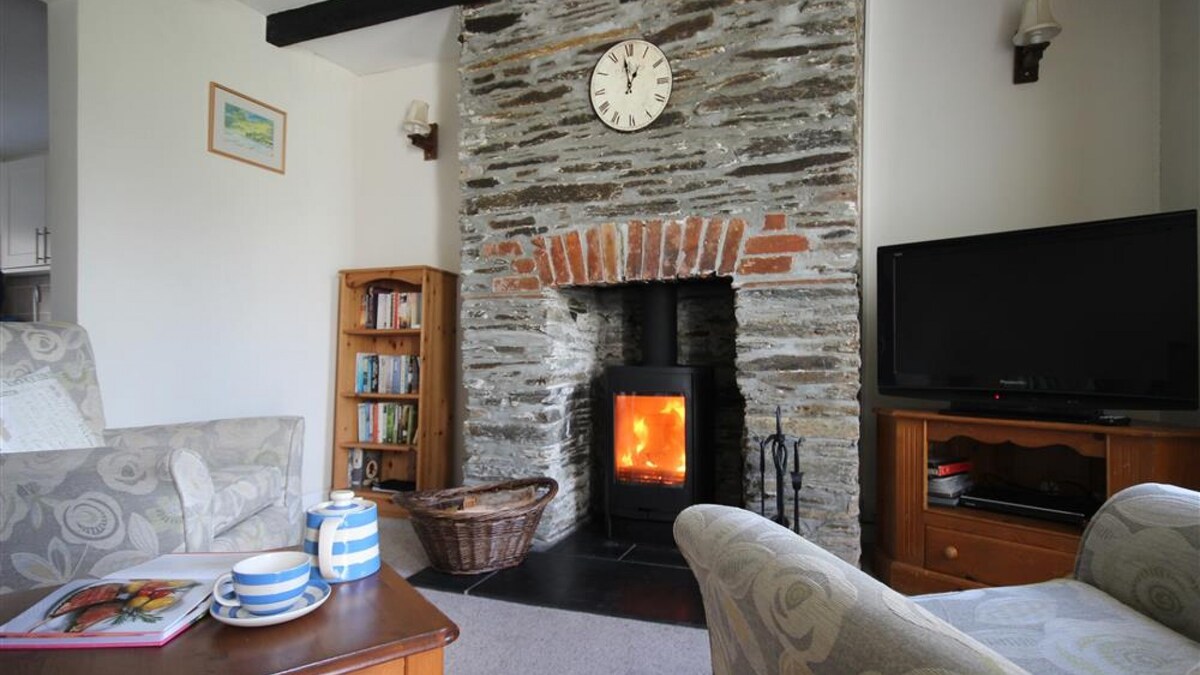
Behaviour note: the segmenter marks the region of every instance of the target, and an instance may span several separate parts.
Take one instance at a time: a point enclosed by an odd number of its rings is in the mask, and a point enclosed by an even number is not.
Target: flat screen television
[[[1198,333],[1197,211],[1168,213],[882,247],[878,249],[878,381],[882,394],[948,400],[952,410],[1032,417],[1107,420],[1104,409],[1147,410],[1196,409],[1200,384],[1200,339]]]

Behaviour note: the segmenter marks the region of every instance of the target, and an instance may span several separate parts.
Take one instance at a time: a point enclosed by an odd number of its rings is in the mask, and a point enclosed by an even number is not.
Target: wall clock
[[[590,99],[596,114],[608,126],[618,131],[629,132],[644,128],[658,118],[665,109],[672,90],[672,72],[667,58],[657,46],[643,40],[634,39],[619,42],[606,51],[593,70],[590,82]]]

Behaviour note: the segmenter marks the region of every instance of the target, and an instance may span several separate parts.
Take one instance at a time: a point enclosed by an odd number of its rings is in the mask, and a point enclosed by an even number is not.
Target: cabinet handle
[[[48,228],[37,228],[35,231],[35,263],[38,264],[50,263]]]
[[[956,560],[959,556],[959,551],[954,545],[950,545],[945,547],[943,553],[946,558],[950,560]]]

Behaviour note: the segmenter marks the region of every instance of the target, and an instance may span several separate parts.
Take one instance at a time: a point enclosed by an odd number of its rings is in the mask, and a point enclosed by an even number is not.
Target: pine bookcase
[[[451,479],[452,433],[450,428],[454,402],[454,359],[457,307],[457,274],[426,266],[342,270],[340,280],[332,464],[332,489],[350,489],[349,463],[352,450],[380,451],[379,478],[414,481],[417,490],[447,488]],[[417,390],[412,393],[361,393],[356,391],[356,358],[359,353],[419,356],[420,372]],[[417,424],[413,442],[404,444],[359,442],[359,404],[391,402],[416,405]],[[364,326],[362,316],[365,297],[371,288],[402,292],[420,292],[422,317],[420,327],[379,329]],[[406,510],[392,503],[390,494],[365,488],[353,488],[358,496],[375,501],[382,516],[407,517]]]

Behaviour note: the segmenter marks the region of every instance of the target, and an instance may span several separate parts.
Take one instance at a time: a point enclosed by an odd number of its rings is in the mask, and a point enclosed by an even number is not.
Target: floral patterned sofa
[[[0,483],[0,593],[59,583],[78,577],[99,577],[167,552],[255,550],[297,544],[302,535],[300,493],[303,420],[297,417],[260,417],[106,430],[92,350],[85,330],[77,325],[60,323],[0,323],[0,442]],[[66,437],[72,442],[57,448],[56,441]]]
[[[989,588],[907,598],[790,531],[749,511],[714,505],[693,506],[675,520],[675,538],[699,582],[709,627],[713,669],[717,675],[791,673],[1200,673],[1200,493],[1172,486],[1148,483],[1127,488],[1110,498],[1085,529],[1073,577],[1023,586]]]

